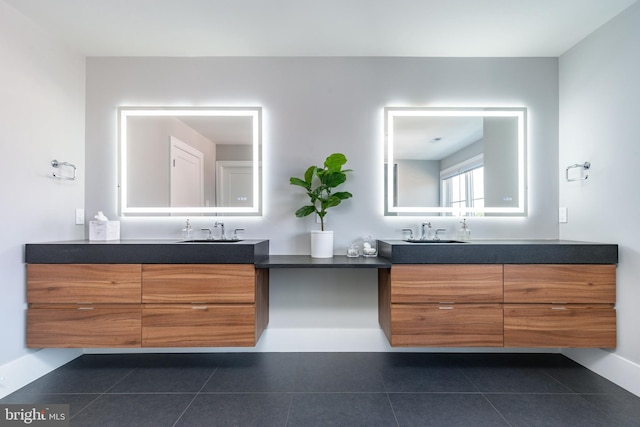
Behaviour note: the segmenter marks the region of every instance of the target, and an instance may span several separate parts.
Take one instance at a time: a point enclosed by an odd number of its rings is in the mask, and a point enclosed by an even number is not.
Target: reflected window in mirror
[[[384,183],[385,216],[416,216],[431,215],[454,216],[526,216],[526,108],[453,108],[387,107],[384,111],[385,121],[385,176]]]
[[[123,216],[211,215],[222,216],[261,216],[262,196],[261,158],[262,154],[262,112],[260,107],[201,107],[185,108],[163,107],[120,107],[118,111],[119,125],[119,187],[120,211]]]

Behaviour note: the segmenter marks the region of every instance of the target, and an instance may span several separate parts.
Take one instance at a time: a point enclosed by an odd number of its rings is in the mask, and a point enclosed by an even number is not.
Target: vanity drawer
[[[559,304],[505,304],[504,313],[504,347],[573,347],[596,348],[612,348],[616,346],[616,311],[611,305]]]
[[[450,302],[463,303],[482,302],[498,303],[503,301],[503,266],[490,264],[480,265],[394,265],[391,270],[391,303],[445,303]]]
[[[253,304],[226,304],[222,305],[214,304],[146,304],[142,312],[142,347],[201,347],[234,346],[254,346],[258,340],[256,323],[255,308]]]
[[[254,265],[244,264],[226,264],[198,265],[192,264],[154,265],[142,265],[142,302],[147,303],[255,303],[256,273]]]
[[[57,348],[120,347],[140,347],[141,310],[139,304],[114,304],[78,305],[60,304],[58,305],[47,305],[31,307],[27,312],[27,347],[34,348],[42,348],[53,347]]]
[[[33,303],[141,303],[141,264],[27,264],[27,302]]]
[[[391,346],[415,346],[488,347],[501,347],[503,343],[503,312],[501,304],[391,304]]]
[[[558,265],[549,265],[534,264],[530,265],[504,265],[504,303],[601,303],[614,304],[616,300],[616,265],[584,265],[580,264]]]

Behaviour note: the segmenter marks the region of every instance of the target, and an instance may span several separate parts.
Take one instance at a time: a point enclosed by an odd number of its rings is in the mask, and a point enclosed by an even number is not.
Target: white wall
[[[619,243],[619,262],[617,274],[618,347],[610,354],[602,351],[584,350],[571,351],[571,356],[584,361],[590,367],[599,369],[617,382],[626,384],[640,395],[640,335],[637,330],[640,323],[640,287],[638,281],[640,274],[640,190],[638,186],[640,182],[640,132],[638,103],[640,99],[640,3],[636,3],[569,51],[560,58],[560,206],[567,206],[569,222],[560,226],[560,238]],[[564,182],[564,168],[569,165],[591,161],[588,180],[579,182]],[[626,366],[621,370],[616,370],[614,366]]]
[[[0,397],[21,372],[7,368],[9,363],[28,356],[33,357],[33,351],[25,348],[25,270],[23,253],[24,243],[83,238],[85,228],[74,224],[75,207],[84,207],[85,164],[84,159],[84,114],[85,62],[83,57],[70,52],[54,41],[29,20],[0,0],[0,107],[0,144],[2,148],[2,177],[0,184],[2,207],[0,211],[0,271],[1,275],[0,324]],[[78,179],[74,181],[59,181],[52,178],[50,162],[54,159],[75,163],[78,168]]]

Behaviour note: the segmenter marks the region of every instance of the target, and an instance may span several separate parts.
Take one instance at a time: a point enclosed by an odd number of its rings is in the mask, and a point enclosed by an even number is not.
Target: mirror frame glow
[[[211,214],[240,215],[248,215],[252,216],[261,215],[261,196],[260,183],[264,181],[260,175],[260,153],[262,141],[262,107],[129,107],[123,106],[118,108],[119,144],[119,191],[120,211],[121,215],[140,216]],[[250,207],[133,207],[127,205],[128,184],[127,177],[127,148],[129,141],[127,141],[127,118],[141,116],[169,116],[178,117],[182,116],[215,117],[250,117],[252,124],[252,177],[253,199]]]
[[[517,134],[518,160],[518,203],[516,207],[485,207],[481,208],[465,207],[461,208],[430,206],[418,206],[404,207],[394,206],[395,195],[394,191],[393,168],[386,168],[386,186],[384,192],[386,204],[384,215],[406,215],[413,216],[433,214],[448,214],[457,215],[490,213],[506,215],[521,216],[526,215],[526,142],[527,112],[525,107],[494,108],[459,108],[449,107],[445,108],[431,107],[384,107],[384,129],[386,148],[386,154],[383,158],[383,163],[394,164],[394,137],[393,133],[394,119],[398,117],[516,117],[518,126]]]

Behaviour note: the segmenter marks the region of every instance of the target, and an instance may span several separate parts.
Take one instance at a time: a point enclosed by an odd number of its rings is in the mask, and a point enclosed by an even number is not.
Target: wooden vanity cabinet
[[[187,347],[210,346],[255,346],[268,322],[268,270],[255,268],[253,264],[53,264],[27,264],[27,271],[27,346],[35,348],[54,347],[105,347]]]
[[[27,300],[29,307],[27,314],[27,347],[37,348],[54,347],[140,347],[141,309],[141,265],[135,264],[27,264]]]
[[[578,264],[550,265],[538,264],[534,265],[504,265],[504,346],[509,347],[568,347],[611,348],[616,346],[616,313],[614,307],[616,296],[616,265],[582,265]]]
[[[616,346],[616,314],[614,306],[616,297],[616,277],[614,264],[491,264],[474,265],[458,264],[423,264],[415,265],[399,264],[379,272],[379,322],[392,346],[440,346],[455,347],[470,346],[539,347],[566,347],[611,348]]]
[[[503,343],[503,274],[502,265],[485,264],[481,265],[444,265],[426,264],[414,265],[400,264],[379,272],[379,320],[382,328],[392,346],[396,346],[501,347]]]
[[[214,264],[210,265],[190,264],[178,264],[174,265],[142,265],[142,346],[146,347],[255,346],[268,322],[268,270],[258,269],[248,264]]]

